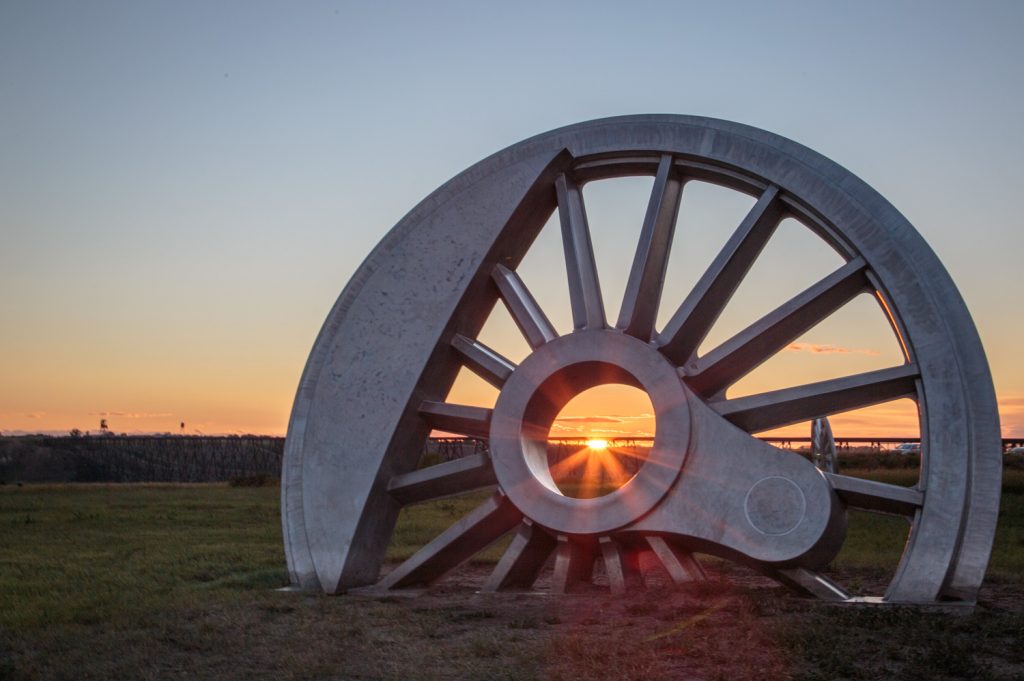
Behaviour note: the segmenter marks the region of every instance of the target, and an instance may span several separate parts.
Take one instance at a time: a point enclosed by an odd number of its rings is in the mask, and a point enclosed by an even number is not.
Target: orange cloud
[[[828,344],[820,344],[801,342],[795,342],[786,347],[786,351],[795,352],[807,352],[815,354],[860,354],[872,356],[877,356],[881,353],[876,350],[864,348],[856,349]]]
[[[570,422],[593,423],[618,423],[623,422],[621,418],[609,416],[568,416],[555,419],[559,422]]]
[[[621,429],[602,427],[585,427],[581,425],[566,425],[556,421],[551,428],[551,434],[555,436],[561,436],[602,435],[614,437],[651,437],[655,434],[646,430],[636,429]]]
[[[559,422],[577,422],[600,423],[621,423],[630,421],[645,420],[651,419],[656,416],[651,413],[644,413],[633,415],[605,415],[583,416],[560,416],[555,420]]]

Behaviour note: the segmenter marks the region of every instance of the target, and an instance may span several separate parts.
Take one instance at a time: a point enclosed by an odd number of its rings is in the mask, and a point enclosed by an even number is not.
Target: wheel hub
[[[577,332],[546,344],[523,361],[502,388],[491,419],[490,444],[495,473],[503,491],[522,513],[539,525],[563,534],[600,534],[622,527],[647,514],[671,488],[683,467],[690,435],[690,417],[685,389],[675,367],[649,345],[615,330]],[[655,411],[656,433],[649,455],[637,474],[624,485],[606,495],[588,500],[563,495],[553,480],[548,463],[549,430],[561,409],[577,394],[595,386],[618,382],[646,391]]]

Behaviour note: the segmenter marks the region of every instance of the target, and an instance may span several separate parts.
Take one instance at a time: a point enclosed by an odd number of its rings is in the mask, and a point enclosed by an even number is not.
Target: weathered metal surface
[[[826,473],[837,473],[837,459],[836,444],[830,423],[826,417],[816,418],[812,423],[811,442],[812,460],[817,468]]]
[[[638,583],[636,552],[651,550],[677,582],[702,576],[695,551],[747,562],[801,592],[835,601],[851,597],[815,570],[832,559],[844,540],[846,507],[908,516],[913,530],[883,601],[927,603],[948,597],[973,601],[987,565],[998,510],[1001,469],[998,418],[986,359],[969,314],[941,264],[909,223],[875,191],[837,164],[789,140],[740,124],[686,116],[633,116],[581,123],[529,139],[482,161],[435,191],[394,228],[359,269],[327,318],[303,375],[290,422],[283,469],[282,514],[289,568],[294,585],[333,592],[377,582],[400,505],[467,491],[496,479],[500,492],[377,583],[383,589],[433,582],[505,532],[519,530],[485,588],[525,588],[554,552],[553,591],[566,591],[591,577],[598,557],[613,590]],[[593,500],[566,497],[553,482],[546,457],[548,430],[559,408],[588,386],[622,382],[645,389],[655,407],[656,433],[647,461],[625,485]],[[921,478],[912,490],[821,472],[800,455],[771,447],[753,435],[758,431],[899,398],[915,399],[920,411],[922,451]],[[746,397],[727,398],[728,388],[856,295],[873,294],[906,355],[901,366]],[[696,352],[781,220],[794,217],[825,240],[846,264],[703,356]],[[692,179],[715,183],[756,198],[754,206],[660,333],[654,326],[681,194]],[[644,174],[655,178],[646,216],[637,216],[638,244],[616,325],[607,323],[581,188],[589,180]],[[556,209],[561,223],[574,331],[560,338],[515,269],[543,225]],[[467,463],[414,471],[431,427],[489,439],[489,449]],[[534,351],[518,366],[475,340],[485,320],[501,300]],[[493,410],[443,403],[461,365],[470,368],[501,391]]]

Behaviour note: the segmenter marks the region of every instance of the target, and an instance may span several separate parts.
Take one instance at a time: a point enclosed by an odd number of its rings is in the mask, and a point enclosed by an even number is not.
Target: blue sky
[[[17,2],[0,3],[0,190],[0,429],[92,427],[100,412],[136,415],[117,427],[162,430],[181,419],[213,432],[282,431],[305,357],[329,307],[365,254],[398,219],[438,185],[482,157],[533,134],[582,120],[628,113],[669,112],[720,117],[764,128],[812,147],[863,177],[908,216],[950,270],[980,327],[1001,399],[1016,409],[1024,433],[1024,365],[1018,357],[1024,233],[1019,207],[1024,110],[1024,2],[682,3]]]

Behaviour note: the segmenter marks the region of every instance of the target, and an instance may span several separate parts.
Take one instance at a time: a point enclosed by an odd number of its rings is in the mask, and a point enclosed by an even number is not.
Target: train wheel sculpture
[[[551,591],[566,591],[589,577],[597,561],[614,592],[640,582],[638,555],[652,553],[676,582],[703,578],[696,553],[742,562],[804,593],[832,600],[854,600],[844,588],[819,574],[845,542],[847,508],[904,516],[911,526],[901,560],[880,602],[974,601],[987,565],[996,524],[1001,478],[999,423],[989,369],[976,330],[953,282],[926,243],[900,213],[870,187],[834,162],[785,138],[736,123],[688,116],[642,115],[584,122],[528,139],[475,164],[428,196],[393,228],[361,266],[334,305],[312,350],[296,398],[286,439],[282,486],[282,517],[289,572],[294,586],[334,593],[368,585],[387,590],[431,584],[503,536],[514,535],[501,559],[480,587],[483,591],[532,587],[545,565],[552,565]],[[632,480],[603,496],[584,499],[564,495],[552,478],[547,457],[548,433],[559,410],[578,393],[605,383],[623,383],[645,390],[654,408],[657,429],[647,459]],[[820,471],[802,456],[770,446],[751,434],[905,397],[918,404],[922,444],[920,478],[912,488]],[[734,399],[725,394],[729,387],[864,291],[876,297],[905,356],[899,366]],[[835,250],[846,264],[703,355],[697,351],[778,224],[788,217],[800,221]],[[754,196],[752,208],[662,329],[655,326],[683,186],[693,179]],[[606,319],[581,188],[592,180],[641,175],[655,178],[646,214],[637,216],[639,239],[617,320]],[[553,212],[560,216],[574,331],[559,336],[515,269]],[[402,506],[488,487],[496,490],[488,499],[382,578],[385,553]],[[496,304],[504,304],[533,351],[517,366],[476,339]],[[434,429],[489,439],[489,451],[420,469],[424,441]],[[501,391],[492,409],[444,402],[461,367],[470,368]]]

